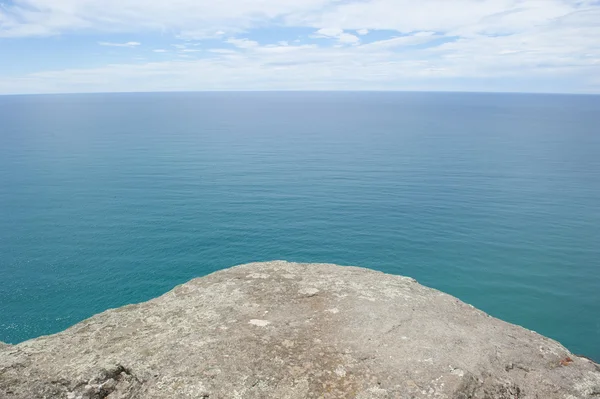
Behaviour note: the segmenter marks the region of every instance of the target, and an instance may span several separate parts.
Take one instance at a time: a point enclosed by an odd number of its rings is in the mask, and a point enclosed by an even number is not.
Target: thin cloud
[[[227,42],[239,48],[246,49],[254,48],[259,46],[259,43],[255,41],[245,38],[240,39],[234,38],[228,38]]]
[[[102,46],[119,47],[126,47],[133,48],[141,45],[141,43],[132,41],[130,42],[123,43],[105,42],[98,42],[98,44]]]
[[[317,30],[313,36],[315,38],[324,38],[337,39],[339,43],[348,44],[356,44],[361,40],[357,36],[344,32],[344,30],[337,28],[322,28]]]
[[[115,34],[130,34],[156,53],[169,53],[159,61],[131,64],[131,51],[116,52],[123,57],[120,61],[110,58],[104,68],[73,70],[74,60],[65,58],[55,71],[47,71],[42,63],[35,73],[0,77],[0,92],[42,91],[155,90],[184,88],[193,90],[250,89],[429,89],[539,91],[600,92],[600,3],[595,0],[397,0],[263,0],[259,2],[240,0],[179,0],[167,7],[162,2],[142,0],[19,0],[0,7],[0,37],[11,37],[28,46],[27,38],[61,35],[67,40],[83,35],[95,35],[99,45],[126,48],[140,47],[140,42],[113,42]],[[4,55],[15,65],[28,62],[10,54]],[[173,46],[155,41],[158,33]],[[94,84],[93,76],[98,76],[98,85]],[[177,55],[194,57],[179,59]],[[111,75],[111,84],[104,84]],[[196,48],[204,50],[195,55]]]

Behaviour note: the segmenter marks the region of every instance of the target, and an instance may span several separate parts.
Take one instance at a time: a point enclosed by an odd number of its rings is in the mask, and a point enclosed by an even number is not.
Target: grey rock
[[[301,264],[276,261],[239,266],[190,281],[151,301],[106,311],[55,335],[42,337],[19,344],[0,347],[0,399],[62,398],[76,399],[177,398],[352,398],[553,399],[600,398],[600,367],[590,360],[572,354],[558,343],[526,329],[498,320],[444,293],[419,285],[415,280],[365,269],[324,264]]]

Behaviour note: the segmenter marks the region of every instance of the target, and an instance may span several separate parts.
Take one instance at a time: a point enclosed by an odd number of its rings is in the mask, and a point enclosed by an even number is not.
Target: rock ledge
[[[324,264],[301,264],[277,261],[238,266],[191,281],[154,300],[104,312],[55,335],[42,337],[13,346],[0,344],[0,399],[60,398],[79,399],[172,398],[361,398],[551,399],[600,398],[600,367],[590,360],[575,356],[558,343],[526,329],[498,320],[444,293],[419,285],[415,280],[365,269]]]

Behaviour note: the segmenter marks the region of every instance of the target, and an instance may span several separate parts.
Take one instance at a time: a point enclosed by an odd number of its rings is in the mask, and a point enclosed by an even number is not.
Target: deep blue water
[[[180,94],[135,94],[24,96],[0,96],[0,340],[13,343],[61,330],[104,309],[150,299],[189,279],[236,264],[273,259],[358,265],[414,277],[424,284],[449,292],[495,316],[558,339],[573,351],[600,360],[600,96],[427,93],[184,93]]]

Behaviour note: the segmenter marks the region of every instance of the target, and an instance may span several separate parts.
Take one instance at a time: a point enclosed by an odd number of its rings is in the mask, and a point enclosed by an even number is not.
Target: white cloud
[[[153,52],[160,53],[165,53],[168,51],[164,49],[154,49]]]
[[[98,44],[102,46],[119,47],[127,47],[131,48],[136,47],[142,45],[140,44],[142,43],[130,41],[132,42],[121,43],[105,42],[98,42]]]
[[[326,48],[313,45],[246,45],[245,39],[236,39],[243,43],[242,51],[215,49],[208,52],[214,56],[197,60],[156,62],[139,65],[124,64],[92,69],[71,69],[25,75],[20,80],[0,78],[0,92],[22,91],[50,92],[79,91],[241,90],[297,89],[308,90],[343,89],[394,90],[465,90],[456,78],[473,82],[468,90],[522,91],[519,81],[512,80],[516,76],[527,79],[533,91],[550,91],[558,78],[570,77],[574,79],[571,86],[574,91],[588,91],[588,81],[595,77],[598,66],[593,59],[566,67],[567,62],[558,57],[551,64],[540,66],[537,62],[537,52],[522,58],[516,54],[508,54],[498,57],[492,54],[493,48],[509,48],[515,38],[497,37],[498,43],[464,41],[457,41],[413,52],[395,52],[393,47],[385,45],[365,45],[335,48]],[[430,37],[435,35],[413,35],[408,37]],[[460,48],[459,54],[466,59],[458,57],[455,48]],[[551,53],[544,58],[551,60]]]
[[[390,49],[405,46],[409,46],[422,44],[430,42],[436,39],[442,38],[443,36],[434,34],[436,32],[419,32],[412,35],[401,36],[383,40],[372,42],[363,46],[364,47],[375,48],[379,48],[381,49],[386,48]]]
[[[345,32],[341,29],[337,28],[320,28],[315,34],[323,37],[336,37],[344,33]]]
[[[152,31],[171,32],[187,37],[207,38],[239,32],[280,18],[290,26],[298,26],[319,28],[334,27],[338,30],[359,30],[360,36],[369,30],[386,29],[407,33],[418,31],[455,32],[464,34],[504,32],[527,29],[582,10],[598,8],[598,2],[590,0],[451,0],[359,0],[351,2],[343,2],[336,0],[264,0],[260,1],[230,0],[213,1],[203,0],[179,0],[172,2],[140,0],[14,0],[14,4],[0,8],[0,36],[39,36],[73,32],[81,29],[108,32]]]
[[[177,37],[184,40],[197,40],[212,39],[219,38],[226,34],[226,32],[222,30],[215,31],[211,28],[206,28],[204,29],[185,29],[180,32]],[[238,30],[231,29],[231,32],[237,32]]]
[[[237,51],[229,49],[209,49],[211,50],[207,50],[212,53],[223,54],[233,54],[237,53]]]
[[[186,40],[173,46],[177,50],[164,55],[176,60],[142,65],[114,65],[89,70],[66,67],[60,70],[0,79],[0,92],[35,90],[48,91],[144,90],[278,88],[419,89],[466,89],[455,82],[471,82],[469,88],[480,87],[485,90],[535,90],[600,91],[600,2],[593,0],[358,0],[349,1],[329,0],[223,0],[215,3],[204,0],[177,0],[169,3],[143,0],[14,0],[12,4],[0,7],[0,37],[16,37],[88,34],[108,35],[134,33],[147,47],[148,41],[142,35],[149,32]],[[310,42],[277,35],[277,29],[308,28],[315,32],[312,37],[333,39]],[[211,39],[211,49],[203,53],[203,59],[178,60],[176,54],[185,57],[195,43],[189,41]],[[256,42],[252,29],[273,27],[273,36]],[[106,46],[137,47],[139,42],[117,43],[107,40],[98,43]],[[223,49],[213,41],[223,41]],[[99,83],[107,80],[112,83],[105,86]]]
[[[345,30],[368,29],[372,30],[385,29],[403,32],[428,31],[445,32],[467,30],[484,31],[496,27],[513,30],[528,28],[536,24],[548,22],[555,18],[566,15],[578,9],[589,7],[594,3],[590,1],[556,0],[422,0],[417,3],[412,0],[369,0],[371,1],[335,2],[325,10],[289,15],[288,22],[296,25],[316,27],[333,26]]]
[[[319,38],[330,38],[337,39],[339,43],[352,44],[358,43],[361,40],[356,36],[345,32],[341,29],[337,28],[321,28],[314,33],[316,34],[312,37]]]
[[[260,44],[258,42],[254,41],[244,38],[243,39],[229,38],[226,43],[229,43],[239,48],[247,49],[256,47]]]
[[[351,34],[345,33],[343,33],[337,37],[340,43],[348,43],[352,44],[357,43],[361,40],[356,36]]]
[[[215,1],[203,0],[179,0],[170,2],[142,0],[15,0],[13,5],[7,5],[0,9],[0,18],[3,22],[0,28],[0,37],[41,36],[72,32],[80,29],[93,30],[103,32],[127,32],[154,31],[196,34],[207,32],[214,36],[217,31],[227,32],[243,30],[263,21],[294,14],[318,10],[333,0],[266,0],[260,1],[226,0]],[[197,31],[199,26],[203,27],[201,31]]]
[[[319,48],[315,45],[310,45],[297,45],[293,46],[287,45],[270,45],[259,47],[254,49],[255,53],[269,54],[273,54],[280,53],[278,54],[291,53],[296,52],[297,53],[307,49],[315,49]]]

